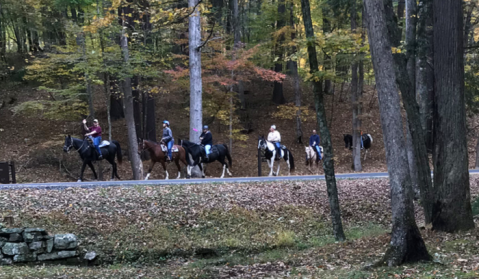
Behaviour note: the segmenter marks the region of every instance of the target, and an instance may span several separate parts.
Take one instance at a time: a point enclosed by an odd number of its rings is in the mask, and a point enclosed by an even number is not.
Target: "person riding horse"
[[[208,157],[211,151],[212,143],[213,141],[211,131],[210,133],[209,128],[206,124],[203,128],[203,132],[200,136],[201,145],[203,145],[205,149],[206,159],[209,159],[209,157]]]
[[[313,130],[313,136],[312,134],[309,140],[309,144],[317,154],[317,158],[316,161],[318,161],[322,159],[321,154],[319,143],[320,143],[320,138],[316,131],[317,130]]]
[[[84,135],[88,137],[92,140],[93,144],[99,155],[98,159],[100,160],[104,158],[103,157],[99,146],[101,144],[102,140],[102,130],[97,119],[93,119],[93,126],[91,127],[87,127],[86,123],[86,119],[83,120],[84,127],[86,131],[90,131]]]
[[[280,146],[281,138],[280,133],[276,130],[276,126],[274,125],[272,125],[270,129],[270,132],[267,139],[269,142],[273,143],[276,149],[276,153],[277,158],[281,158],[281,151]]]
[[[167,147],[168,154],[167,158],[167,162],[170,162],[172,159],[172,152],[171,150],[174,144],[174,140],[171,129],[170,130],[170,125],[169,121],[165,120],[163,122],[163,131],[162,138],[160,142],[166,145]]]

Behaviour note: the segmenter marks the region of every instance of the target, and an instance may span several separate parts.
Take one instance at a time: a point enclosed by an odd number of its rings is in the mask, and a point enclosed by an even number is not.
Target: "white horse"
[[[319,172],[319,160],[317,160],[317,153],[314,149],[314,148],[310,146],[306,146],[305,148],[306,158],[306,165],[309,166],[309,170],[312,174],[311,166],[312,168],[313,162],[316,162],[316,166],[318,167],[318,174]],[[321,146],[319,146],[321,154],[321,158],[324,158],[323,151],[323,147]]]

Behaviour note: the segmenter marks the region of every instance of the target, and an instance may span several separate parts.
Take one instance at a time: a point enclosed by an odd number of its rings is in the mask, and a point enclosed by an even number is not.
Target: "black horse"
[[[65,137],[65,143],[63,148],[64,152],[69,152],[72,148],[76,150],[79,154],[83,162],[80,175],[78,182],[81,182],[83,179],[83,175],[86,165],[88,165],[92,171],[94,175],[95,179],[97,179],[97,175],[94,168],[92,161],[98,161],[98,154],[94,147],[90,144],[86,138],[82,140],[80,139],[74,138],[69,135]],[[120,178],[117,173],[117,165],[115,162],[115,155],[117,155],[119,164],[123,163],[122,162],[122,154],[120,145],[118,141],[112,141],[108,146],[101,147],[102,157],[106,160],[112,165],[112,175],[111,179],[114,179],[115,175],[119,180]]]
[[[366,151],[364,160],[366,160],[368,149],[370,149],[373,142],[373,139],[371,135],[369,134],[364,134],[362,135],[363,147]],[[345,144],[345,148],[349,148],[351,151],[353,148],[353,139],[352,135],[348,134],[344,134],[344,139],[343,137]]]
[[[204,179],[205,175],[203,165],[203,163],[211,163],[215,161],[219,161],[223,167],[223,172],[221,178],[223,178],[226,170],[229,176],[233,176],[229,169],[232,165],[232,159],[228,147],[224,144],[212,145],[211,152],[207,159],[204,148],[200,145],[186,140],[181,140],[181,146],[186,150],[186,159],[188,163],[187,170],[187,178],[191,178],[191,170],[194,166],[198,165],[202,172],[202,176]],[[225,158],[227,158],[229,163],[229,167],[226,163]]]
[[[274,162],[275,160],[279,160],[283,157],[288,166],[289,176],[292,170],[293,172],[295,167],[294,163],[294,159],[291,152],[285,146],[281,146],[282,153],[280,157],[276,156],[276,149],[273,143],[269,142],[262,136],[258,138],[258,149],[265,151],[264,155],[267,160],[270,170],[269,176],[273,175],[275,176],[279,175],[280,166],[279,162],[277,172],[273,172]]]

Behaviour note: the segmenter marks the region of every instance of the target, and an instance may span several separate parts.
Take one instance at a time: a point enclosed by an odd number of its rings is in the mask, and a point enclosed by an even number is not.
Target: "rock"
[[[36,241],[29,244],[29,249],[33,251],[36,251],[37,254],[44,253],[45,249],[45,242],[41,241]]]
[[[20,255],[27,254],[30,252],[26,243],[13,243],[7,242],[2,248],[2,250],[3,254],[10,255]]]
[[[1,249],[8,240],[7,238],[1,237],[0,238],[0,247]]]
[[[21,234],[16,233],[12,233],[11,235],[10,233],[9,241],[12,242],[19,242],[23,241],[23,238]]]
[[[0,260],[0,265],[12,265],[13,263],[12,259],[10,258],[3,258],[1,259]]]
[[[78,242],[77,237],[73,234],[56,234],[54,238],[54,248],[58,250],[70,249],[74,249],[78,247]]]
[[[33,252],[33,253],[21,255],[15,255],[13,259],[14,262],[32,262],[37,260],[37,256],[35,252]]]
[[[24,241],[29,243],[32,242],[42,240],[44,237],[42,232],[27,232],[27,230],[26,229],[23,233],[23,235]]]
[[[20,234],[22,233],[24,229],[20,228],[3,228],[0,230],[0,234],[13,234],[15,233]]]
[[[37,228],[27,228],[23,231],[26,233],[31,233],[36,232],[41,233],[46,235],[47,233],[45,229]]]
[[[94,260],[96,258],[97,254],[93,251],[91,252],[89,252],[85,254],[84,259],[90,261]]]
[[[39,261],[52,260],[63,259],[77,256],[77,251],[58,251],[60,252],[56,252],[38,255],[38,259]]]
[[[47,252],[50,253],[52,252],[54,244],[54,240],[55,239],[51,238],[47,240],[46,243]]]

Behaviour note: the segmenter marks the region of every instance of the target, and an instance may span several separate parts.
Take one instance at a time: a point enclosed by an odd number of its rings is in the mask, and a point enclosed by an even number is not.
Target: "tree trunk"
[[[475,168],[478,169],[479,169],[479,140],[478,138],[476,145],[476,153]]]
[[[275,46],[275,58],[278,61],[275,63],[274,70],[275,72],[282,73],[283,71],[283,52],[284,34],[280,34],[277,39]],[[272,99],[275,104],[282,104],[286,103],[283,92],[283,83],[274,81],[273,99]],[[277,30],[282,29],[285,25],[285,15],[286,13],[285,0],[279,0],[278,5],[278,11]]]
[[[417,54],[418,58],[417,63],[417,72],[416,86],[417,96],[419,100],[421,119],[421,124],[425,133],[425,140],[428,151],[432,153],[433,137],[433,115],[434,97],[433,46],[432,10],[432,0],[423,0],[419,2],[417,41]]]
[[[391,51],[391,44],[388,39],[388,30],[386,26],[386,14],[383,0],[366,0],[365,5],[368,18],[368,29],[369,39],[380,109],[380,115],[386,152],[387,163],[391,189],[392,231],[390,245],[382,261],[389,266],[395,266],[407,262],[413,262],[430,259],[427,249],[415,222],[414,209],[405,144],[399,94],[396,85],[396,80],[393,57]]]
[[[407,4],[406,3],[407,0],[398,0],[397,13],[398,20],[401,20],[404,16],[404,11]]]
[[[417,169],[417,182],[421,192],[421,200],[424,210],[425,220],[426,224],[431,223],[433,195],[432,190],[431,172],[427,153],[427,149],[424,140],[425,136],[420,121],[419,107],[416,101],[415,88],[410,78],[408,71],[408,57],[414,54],[414,38],[408,37],[410,43],[406,45],[407,55],[400,53],[394,54],[394,65],[396,81],[401,91],[402,100],[407,114],[407,120],[408,128],[411,134],[413,148],[413,152],[415,159],[415,166],[411,166],[411,169]],[[392,0],[385,1],[385,12],[389,37],[390,41],[393,42],[392,46],[399,47],[401,33],[394,21],[394,14],[392,8]]]
[[[323,145],[324,151],[323,167],[326,178],[327,188],[331,212],[331,216],[335,237],[337,241],[345,241],[345,236],[342,225],[338,195],[334,169],[333,151],[330,132],[327,125],[325,109],[323,100],[322,81],[313,81],[314,92],[314,96],[316,111],[316,116]],[[301,5],[306,36],[309,40],[314,38],[314,32],[312,23],[310,5],[309,0],[301,0]],[[319,67],[315,45],[311,44],[308,44],[308,54],[310,66],[310,73],[313,74],[319,70]]]
[[[290,59],[288,62],[289,65],[288,68],[293,79],[293,83],[295,106],[297,107],[296,116],[296,142],[302,145],[303,132],[302,132],[301,109],[302,98],[301,94],[302,94],[301,90],[300,79],[298,72],[298,67],[297,60]],[[292,1],[289,6],[290,16],[291,41],[294,41],[296,37],[296,30],[294,21],[295,19],[293,11],[294,5]],[[297,53],[297,48],[294,44],[291,48],[290,56],[291,56]]]
[[[359,88],[358,73],[358,66],[357,57],[353,57],[354,60],[351,66],[351,70],[352,74],[351,79],[351,93],[352,115],[352,125],[353,147],[352,153],[353,167],[354,171],[362,171],[361,158],[361,130],[360,109],[360,101],[361,89]],[[356,34],[357,23],[357,19],[356,0],[353,0],[351,7],[351,31]]]
[[[124,97],[125,102],[124,103],[125,117],[127,126],[128,134],[128,142],[129,158],[131,163],[133,175],[133,180],[139,180],[143,178],[143,165],[138,153],[138,140],[135,126],[133,96],[132,91],[131,78],[127,76],[122,82]],[[125,65],[126,64],[129,65],[129,57],[128,38],[126,37],[124,24],[123,22],[121,37],[120,42]]]
[[[190,127],[189,138],[191,142],[198,142],[202,129],[202,88],[201,65],[201,51],[199,47],[201,44],[201,36],[200,13],[197,7],[199,0],[188,0],[189,8],[191,9],[196,8],[189,18],[189,54],[190,76]]]
[[[242,47],[240,45],[241,43],[241,23],[240,19],[239,14],[238,0],[231,0],[233,5],[233,9],[234,37],[234,46],[235,56],[238,49]],[[243,111],[246,107],[243,81],[239,80],[237,86],[236,86],[238,94],[238,98],[240,101],[240,106]]]
[[[445,0],[438,2],[433,0],[434,22],[434,70],[436,102],[434,116],[434,149],[433,153],[434,163],[434,186],[436,190],[436,199],[433,209],[433,228],[440,231],[454,232],[461,230],[468,230],[474,228],[474,224],[470,200],[470,185],[468,167],[468,155],[466,135],[466,119],[464,93],[464,68],[463,21],[462,2],[455,0]]]
[[[113,79],[109,81],[110,91],[111,93],[109,99],[110,97],[110,113],[112,121],[118,120],[124,118],[125,118],[123,106],[123,98],[122,98],[120,90],[118,86],[118,81]]]

